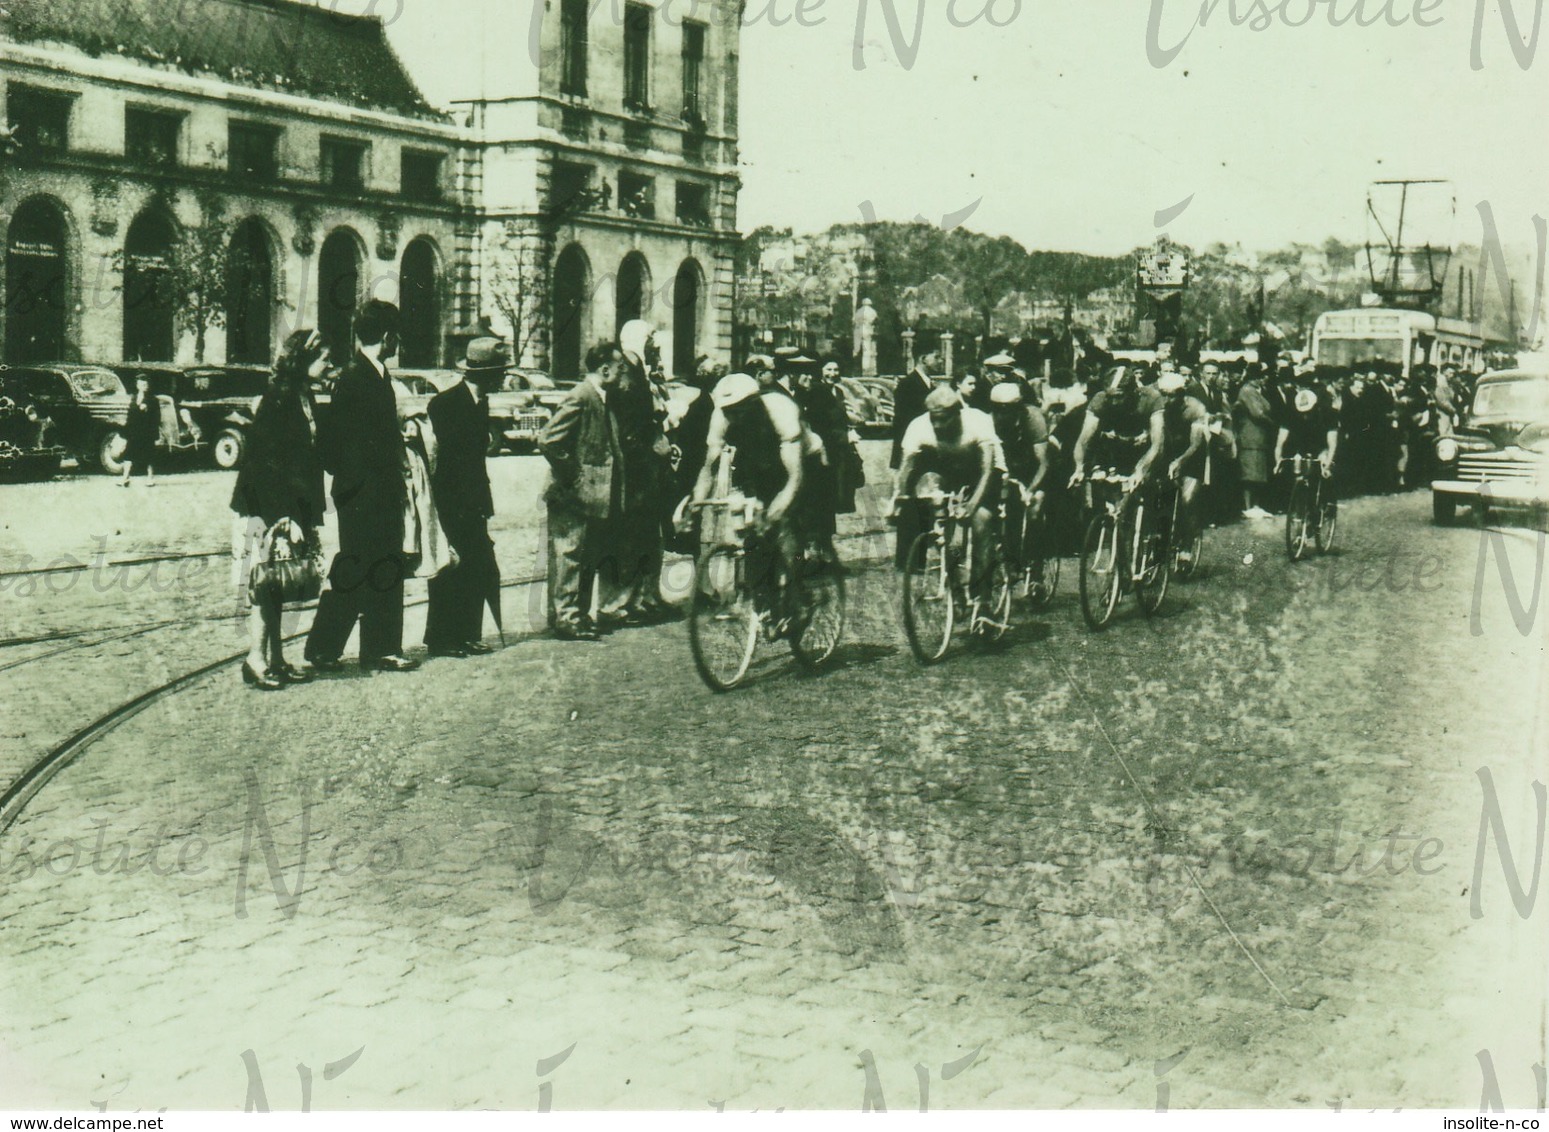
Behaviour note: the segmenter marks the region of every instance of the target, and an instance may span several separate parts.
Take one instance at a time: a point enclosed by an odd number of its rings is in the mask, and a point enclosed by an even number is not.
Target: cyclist
[[[1298,375],[1296,387],[1286,399],[1280,422],[1275,449],[1275,469],[1280,469],[1287,455],[1315,458],[1321,465],[1323,477],[1327,480],[1331,477],[1338,446],[1339,416],[1329,395],[1316,387],[1304,372]],[[1324,485],[1324,503],[1332,502],[1332,482]]]
[[[1046,417],[1037,405],[1024,403],[1021,385],[1012,380],[996,384],[991,391],[992,418],[1003,455],[1007,481],[1004,494],[1007,531],[1021,533],[1025,517],[1034,522],[1042,515],[1046,495],[1043,486],[1049,467],[1049,431]],[[1017,536],[1005,546],[1013,568],[1019,571],[1024,568],[1024,547]]]
[[[1204,478],[1209,436],[1210,414],[1203,402],[1185,391],[1189,380],[1179,372],[1162,374],[1156,388],[1164,399],[1164,430],[1167,478],[1180,493],[1179,530],[1173,533],[1180,565],[1192,565],[1192,537],[1196,529],[1198,493]]]
[[[897,514],[899,501],[911,497],[919,476],[932,472],[938,475],[946,492],[969,489],[968,510],[974,543],[985,550],[986,564],[995,545],[993,508],[998,507],[1000,482],[1005,470],[1005,461],[991,416],[964,406],[957,392],[944,386],[933,391],[925,400],[926,412],[907,427],[901,443],[901,460],[891,512]],[[976,600],[990,571],[983,570],[978,578],[969,579],[969,588]]]
[[[1108,388],[1096,395],[1088,405],[1082,431],[1076,442],[1073,457],[1075,467],[1069,485],[1076,488],[1084,482],[1090,449],[1096,447],[1105,462],[1127,476],[1126,489],[1130,490],[1147,480],[1155,463],[1161,458],[1165,444],[1164,398],[1153,388],[1141,387],[1136,367],[1120,366],[1111,376]]]
[[[749,571],[762,607],[771,608],[773,584],[781,570],[794,563],[811,526],[804,512],[803,487],[808,480],[807,467],[821,459],[822,444],[803,422],[796,401],[777,384],[763,386],[750,375],[738,373],[721,378],[711,393],[713,409],[707,436],[706,456],[691,498],[696,505],[709,497],[723,450],[733,448],[733,486],[765,505],[756,534],[749,547]]]

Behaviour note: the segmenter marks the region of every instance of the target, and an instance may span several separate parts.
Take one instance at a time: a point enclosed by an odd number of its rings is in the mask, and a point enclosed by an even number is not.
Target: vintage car
[[[1452,523],[1460,506],[1470,506],[1482,520],[1493,510],[1529,511],[1540,518],[1549,504],[1549,373],[1519,370],[1488,373],[1479,379],[1470,409],[1450,435],[1442,435],[1436,442],[1436,458],[1441,471],[1432,485],[1433,517],[1438,526]]]
[[[0,483],[38,482],[56,476],[68,451],[56,442],[58,430],[52,418],[31,391],[29,381],[21,374],[0,370]]]
[[[863,436],[890,435],[893,421],[893,382],[888,379],[851,377],[840,379],[840,387],[846,401],[846,407],[852,426]]]
[[[507,374],[503,389],[489,394],[491,422],[490,454],[495,455],[504,451],[523,452],[535,451],[546,425],[566,395],[566,390],[557,386],[546,374],[527,371],[513,371]]]
[[[104,467],[104,459],[122,451],[123,433],[130,399],[118,375],[103,367],[75,364],[47,364],[16,367],[0,367],[0,377],[13,401],[20,403],[24,397],[52,422],[47,443],[64,447],[83,468]]]
[[[198,365],[182,367],[159,363],[121,363],[110,366],[131,396],[137,377],[147,375],[160,404],[161,435],[157,446],[173,458],[192,456],[209,459],[217,468],[232,469],[240,464],[246,449],[245,431],[251,425],[254,409],[268,382],[269,371],[264,367],[231,365]],[[121,473],[122,435],[101,452],[100,467],[114,474]]]

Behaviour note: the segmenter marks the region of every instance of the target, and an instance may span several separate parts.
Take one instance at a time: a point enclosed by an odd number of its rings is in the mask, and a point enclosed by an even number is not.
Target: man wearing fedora
[[[463,379],[435,396],[429,403],[428,413],[436,440],[436,457],[431,482],[440,522],[458,562],[430,580],[425,643],[431,656],[461,658],[493,651],[481,642],[484,604],[490,594],[498,592],[498,569],[487,525],[494,512],[486,462],[490,423],[487,394],[500,386],[513,359],[505,342],[492,337],[472,340],[459,367]]]

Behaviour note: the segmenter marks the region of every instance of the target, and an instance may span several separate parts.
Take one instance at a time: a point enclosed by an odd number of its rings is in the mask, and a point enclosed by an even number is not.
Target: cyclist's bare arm
[[[1036,492],[1042,489],[1042,485],[1047,475],[1049,446],[1048,442],[1040,442],[1034,446],[1034,453],[1037,463],[1037,470],[1027,488],[1028,492]]]
[[[1148,476],[1152,466],[1162,453],[1165,442],[1165,412],[1159,409],[1151,415],[1149,430],[1149,441],[1147,450],[1138,461],[1132,478],[1137,482],[1143,482]]]
[[[724,450],[725,430],[725,417],[718,411],[712,419],[707,438],[706,458],[697,478],[691,499],[692,504],[698,504],[707,498],[712,488],[715,471]]]
[[[896,478],[894,492],[894,505],[890,510],[896,511],[898,501],[911,497],[913,490],[913,481],[916,458],[914,453],[909,453],[903,456]]]
[[[1326,447],[1327,465],[1331,467],[1337,455],[1338,443],[1338,430],[1335,428],[1329,430],[1326,437]]]
[[[1073,486],[1080,483],[1085,476],[1086,466],[1086,449],[1099,430],[1100,424],[1095,414],[1089,411],[1084,421],[1082,430],[1076,442],[1073,453],[1074,471],[1071,482]]]
[[[786,474],[786,480],[784,485],[771,502],[768,509],[768,517],[771,522],[778,522],[786,516],[800,489],[802,480],[802,465],[801,444],[799,440],[782,442],[780,446],[780,459]]]
[[[1191,426],[1189,447],[1177,458],[1174,465],[1181,467],[1197,453],[1208,441],[1208,423],[1197,421]]]
[[[995,452],[991,444],[981,442],[978,446],[980,451],[981,465],[980,479],[969,501],[968,508],[971,513],[975,512],[983,506],[984,499],[995,470],[994,463]]]
[[[1283,449],[1285,444],[1289,437],[1289,430],[1283,427],[1278,430],[1274,456],[1274,467],[1279,468],[1283,462]]]

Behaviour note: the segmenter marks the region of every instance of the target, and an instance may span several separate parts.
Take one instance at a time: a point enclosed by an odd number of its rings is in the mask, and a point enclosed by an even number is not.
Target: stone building
[[[352,309],[367,295],[398,301],[405,311],[404,365],[442,363],[451,329],[458,322],[450,262],[457,243],[459,130],[427,104],[384,38],[381,22],[278,0],[7,0],[0,11],[0,109],[22,148],[0,159],[0,248],[4,248],[3,354],[8,362],[52,360],[193,362],[268,362],[290,329],[317,325],[334,344],[348,343]]]
[[[468,300],[509,336],[523,362],[566,378],[578,375],[585,350],[633,317],[654,321],[668,372],[688,373],[699,355],[730,358],[736,245],[738,48],[741,6],[738,0],[650,3],[616,0],[550,0],[539,9],[507,3],[490,9],[482,36],[504,56],[504,65],[486,66],[483,91],[457,104],[468,128],[468,191],[478,203],[478,227],[465,249]]]

